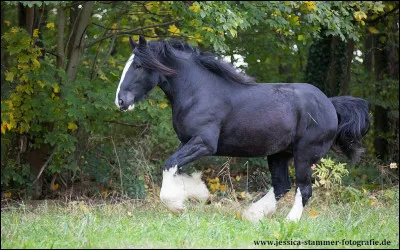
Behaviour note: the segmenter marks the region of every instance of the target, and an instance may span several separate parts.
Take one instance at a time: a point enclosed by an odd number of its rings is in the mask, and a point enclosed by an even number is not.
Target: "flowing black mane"
[[[209,52],[202,52],[196,47],[184,42],[176,40],[168,40],[166,41],[149,41],[146,47],[138,46],[134,53],[142,60],[144,67],[158,71],[168,76],[175,76],[177,71],[163,64],[160,59],[162,58],[166,60],[177,59],[177,58],[182,59],[184,58],[176,52],[178,51],[190,53],[193,55],[184,59],[189,60],[193,60],[201,66],[214,73],[228,80],[229,80],[244,84],[255,84],[255,78],[246,75],[239,72],[230,64],[220,59],[216,59],[215,55]]]

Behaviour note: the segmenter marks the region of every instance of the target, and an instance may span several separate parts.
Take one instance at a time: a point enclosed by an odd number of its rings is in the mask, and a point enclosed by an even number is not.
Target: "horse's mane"
[[[176,71],[161,63],[157,58],[162,57],[168,60],[169,59],[183,58],[181,54],[175,52],[179,51],[191,53],[192,57],[185,57],[186,60],[194,60],[194,61],[208,70],[229,80],[244,84],[250,84],[255,83],[255,79],[239,72],[230,64],[220,59],[216,59],[215,55],[209,52],[202,52],[196,47],[191,45],[186,42],[170,39],[172,40],[160,41],[149,41],[147,44],[147,49],[139,46],[135,52],[143,62],[144,66],[150,68],[158,70],[166,75],[176,75]]]

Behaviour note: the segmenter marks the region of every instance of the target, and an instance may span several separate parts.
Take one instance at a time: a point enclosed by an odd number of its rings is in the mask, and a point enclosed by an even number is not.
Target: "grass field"
[[[95,202],[64,202],[44,201],[36,204],[26,203],[2,207],[1,220],[1,248],[322,248],[399,248],[399,193],[398,187],[391,190],[393,197],[389,200],[378,194],[372,202],[363,200],[352,202],[327,205],[318,198],[318,194],[314,195],[311,203],[307,206],[299,223],[286,222],[285,218],[291,207],[292,201],[290,196],[279,202],[277,212],[274,216],[256,224],[238,219],[236,214],[238,210],[237,203],[220,201],[205,205],[189,203],[185,214],[178,216],[171,214],[158,202],[128,200],[114,204],[105,201]],[[373,243],[386,244],[384,245],[369,245]],[[272,245],[277,243],[284,244],[280,246]]]

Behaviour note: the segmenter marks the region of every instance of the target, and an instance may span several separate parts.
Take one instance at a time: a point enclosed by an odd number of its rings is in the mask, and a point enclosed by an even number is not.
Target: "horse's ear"
[[[129,41],[133,51],[133,48],[134,50],[137,45],[137,43],[133,40],[131,36],[129,36]]]
[[[141,34],[139,37],[139,45],[144,46],[146,46],[146,42],[147,43],[145,39]]]

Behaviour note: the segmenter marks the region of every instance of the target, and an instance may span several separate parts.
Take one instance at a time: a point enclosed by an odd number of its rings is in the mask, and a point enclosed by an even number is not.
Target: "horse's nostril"
[[[119,99],[119,105],[122,106],[123,104],[123,100],[121,99]]]

